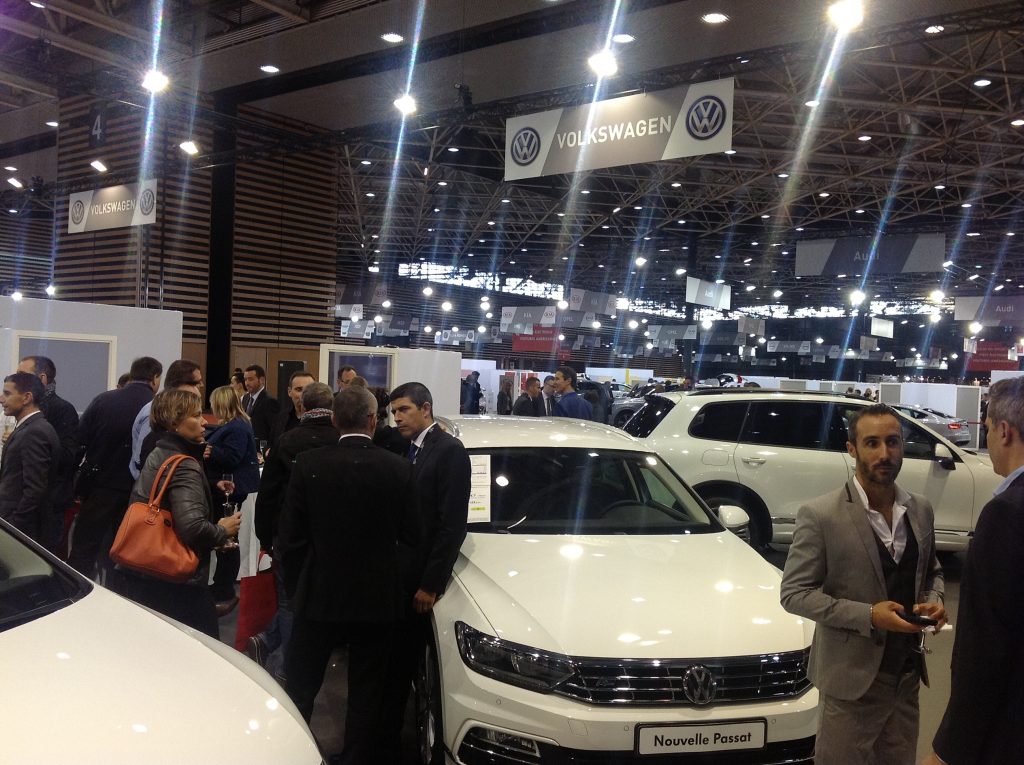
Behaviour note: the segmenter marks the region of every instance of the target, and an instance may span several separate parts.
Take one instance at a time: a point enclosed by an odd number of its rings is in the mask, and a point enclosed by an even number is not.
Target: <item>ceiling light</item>
[[[771,215],[767,214],[762,214],[761,217],[761,219],[769,219]]]
[[[559,334],[558,336],[558,340],[560,341],[564,341],[565,339],[565,335],[563,334]]]
[[[707,319],[702,320],[701,325],[702,329],[708,330],[713,327],[713,320],[705,318]]]
[[[865,142],[870,141],[872,140],[872,136],[868,135],[862,135],[858,137],[858,141]]]
[[[44,3],[40,2],[37,0],[30,0],[29,4],[33,7],[40,9],[44,9],[46,7]]]
[[[15,208],[9,208],[7,211],[9,214],[14,215],[18,213],[18,210]]]
[[[804,105],[808,107],[813,108],[820,106],[820,100],[816,99],[812,99],[805,102]]]
[[[781,290],[775,290],[773,293],[773,298],[778,298],[782,297],[783,293]]]
[[[59,125],[58,121],[52,120],[48,121],[44,124],[52,128],[57,128]]]
[[[379,273],[380,269],[378,265],[372,265],[367,268],[368,272],[373,273]]]
[[[366,192],[365,196],[371,198],[375,197],[375,193],[371,192]]]
[[[626,33],[620,33],[613,35],[612,40],[613,42],[621,44],[627,44],[635,41],[635,37],[633,35]]]
[[[478,333],[482,334],[486,333],[487,329],[486,326],[482,325],[478,325],[477,330]]]
[[[618,70],[617,62],[613,53],[608,49],[604,49],[588,57],[588,64],[593,71],[600,77],[609,77],[615,74]]]
[[[90,164],[94,169],[101,173],[107,172],[107,167],[102,161],[98,160],[93,160]]]
[[[484,315],[487,319],[491,319],[493,316],[494,315],[490,312],[488,312]]]
[[[795,230],[795,231],[800,232],[804,231],[804,228],[802,227],[797,227]]]
[[[703,22],[710,24],[720,24],[729,20],[728,16],[722,13],[716,12],[706,13],[701,17]]]
[[[586,195],[591,193],[590,190],[583,189],[580,193]]]
[[[594,329],[600,329],[602,325],[600,321],[594,320],[591,325]]]
[[[817,195],[821,198],[826,198],[830,196],[830,192],[821,192]]]
[[[677,188],[681,187],[682,183],[677,181],[671,183],[671,187],[673,188]]]
[[[186,141],[179,144],[179,148],[187,154],[193,156],[199,153],[199,149],[197,145],[194,141]]]
[[[446,187],[448,184],[448,182],[444,181],[439,181],[438,184],[438,186],[442,187]]]
[[[404,37],[400,34],[393,32],[389,32],[381,35],[381,39],[386,42],[394,44],[399,43],[404,41]]]
[[[982,77],[974,81],[974,86],[981,88],[987,87],[992,84],[992,81],[986,78]]]
[[[280,70],[277,66],[270,64],[260,65],[260,70],[266,73],[271,74],[275,74],[280,72]]]
[[[930,322],[934,324],[934,323],[938,323],[941,319],[941,315],[939,314],[932,314],[930,317]]]
[[[647,259],[641,256],[634,259],[636,260],[633,262],[639,267],[641,267],[647,263]]]
[[[783,172],[779,173],[777,177],[782,178],[788,178],[790,174]]]
[[[442,310],[447,312],[452,310],[452,304],[448,301],[444,301],[441,305]]]
[[[943,268],[947,268],[953,265],[955,263],[951,260],[946,260],[948,261],[943,262]]]
[[[980,274],[973,274],[967,278],[967,279],[972,281],[980,278]]]
[[[5,165],[4,170],[8,172],[16,172],[17,168],[13,166],[6,166]]]
[[[45,289],[45,293],[52,298],[56,293],[56,288],[53,284],[49,284]]]
[[[1015,232],[1006,232],[1006,234],[1004,234],[1008,237],[1012,237],[1015,236]]]
[[[382,305],[382,308],[390,308],[392,304],[393,303],[389,300],[384,300],[381,305]]]
[[[733,155],[737,153],[737,151],[733,149],[729,149],[724,151],[724,154],[729,155]]]
[[[454,332],[458,332],[459,330],[458,326],[453,325],[451,329]]]
[[[490,307],[490,303],[485,301],[486,302],[482,302],[480,306],[481,310],[486,312],[490,310],[491,306]]]
[[[569,305],[568,301],[563,300],[559,300],[557,304],[558,309],[560,310],[564,310],[568,309]]]
[[[425,333],[430,333],[433,331],[431,325],[425,325],[423,329],[424,334]]]
[[[1010,122],[1010,124],[1015,127],[1019,127],[1024,126],[1024,119],[1019,118],[1014,120]]]
[[[850,293],[849,298],[851,305],[856,306],[861,305],[867,297],[864,292],[860,290],[855,290]]]
[[[864,15],[863,4],[861,0],[838,0],[829,6],[827,14],[832,24],[841,32],[849,32],[856,28],[862,23]]]
[[[717,284],[724,284],[726,280],[722,279],[716,279],[715,282]]]
[[[22,182],[16,178],[12,177],[7,179],[8,183],[15,188],[19,189],[23,188]]]
[[[930,292],[929,298],[932,302],[937,303],[941,303],[945,298],[945,293],[941,290],[937,289]]]
[[[968,232],[965,236],[972,237],[976,237],[980,236],[980,232]]]
[[[940,25],[931,25],[926,28],[925,32],[929,34],[936,34],[940,33],[944,31],[944,27]]]
[[[393,104],[400,112],[404,116],[412,115],[416,110],[417,106],[414,98],[408,93],[407,93],[394,100]]]
[[[750,292],[755,290],[757,286],[753,285],[747,285],[745,289],[745,291]]]
[[[382,323],[383,319],[382,315],[378,314],[374,316],[373,321],[376,323]]]
[[[23,295],[18,289],[12,292],[10,297],[15,301],[19,301],[23,299]]]
[[[676,276],[680,276],[684,275],[687,271],[685,268],[678,268],[674,271]]]
[[[141,84],[143,88],[153,93],[158,93],[163,91],[169,86],[169,78],[165,74],[158,70],[151,70],[146,73]]]
[[[866,210],[862,209],[856,209],[854,212],[857,214],[864,214]]]
[[[635,320],[630,320],[628,323],[628,328],[636,330],[639,326],[639,322]]]
[[[1003,289],[1004,289],[1005,285],[1001,284],[997,286],[996,286],[993,291],[999,291]]]
[[[971,332],[976,335],[980,333],[983,329],[983,325],[978,322],[973,322],[968,326]]]
[[[433,291],[431,287],[428,286],[423,288],[422,293],[424,295],[430,297],[433,293]]]
[[[940,183],[941,184],[936,184],[933,188],[936,190],[943,190],[947,187],[945,185]]]
[[[967,202],[961,204],[962,209],[963,208],[971,208],[973,204],[969,203],[965,203]]]

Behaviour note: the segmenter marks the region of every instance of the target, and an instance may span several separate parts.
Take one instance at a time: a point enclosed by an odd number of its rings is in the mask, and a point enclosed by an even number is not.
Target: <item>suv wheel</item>
[[[731,505],[740,507],[745,511],[750,519],[750,545],[757,550],[761,550],[767,546],[771,538],[771,527],[770,520],[760,503],[744,497],[738,492],[734,494],[721,488],[713,487],[709,493],[700,492],[701,497],[712,510],[716,510],[723,505]]]
[[[439,765],[444,762],[443,726],[442,721],[442,706],[438,666],[434,642],[431,637],[427,642],[417,672],[414,683],[417,740],[420,765]]]

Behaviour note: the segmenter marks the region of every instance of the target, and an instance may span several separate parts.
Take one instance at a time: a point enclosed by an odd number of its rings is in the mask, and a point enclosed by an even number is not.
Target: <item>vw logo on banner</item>
[[[527,166],[536,159],[540,151],[541,141],[539,133],[533,127],[524,127],[517,132],[513,138],[511,146],[511,157],[518,166]]]
[[[73,204],[71,210],[71,218],[74,224],[77,225],[81,224],[84,218],[85,210],[85,206],[81,200],[76,200]]]
[[[155,205],[155,196],[152,190],[147,188],[143,190],[140,200],[140,207],[142,214],[148,216],[153,212]]]
[[[683,690],[688,700],[692,703],[699,705],[706,705],[712,701],[716,693],[717,683],[710,669],[703,665],[692,665],[683,676]]]
[[[700,98],[693,103],[686,114],[686,129],[693,138],[699,140],[707,140],[717,135],[725,124],[726,118],[726,107],[722,100],[715,96],[709,95]]]

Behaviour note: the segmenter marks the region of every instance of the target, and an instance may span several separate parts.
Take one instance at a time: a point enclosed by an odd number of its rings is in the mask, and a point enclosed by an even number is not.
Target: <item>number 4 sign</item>
[[[102,103],[98,103],[93,105],[90,109],[89,120],[89,144],[90,148],[100,147],[106,145],[107,135],[107,111],[106,104]]]

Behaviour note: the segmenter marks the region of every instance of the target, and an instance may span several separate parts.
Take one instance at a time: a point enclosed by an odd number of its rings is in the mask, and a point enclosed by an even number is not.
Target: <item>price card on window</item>
[[[471,463],[471,487],[469,503],[468,523],[486,523],[491,521],[491,455],[484,454],[482,455],[470,455]]]

